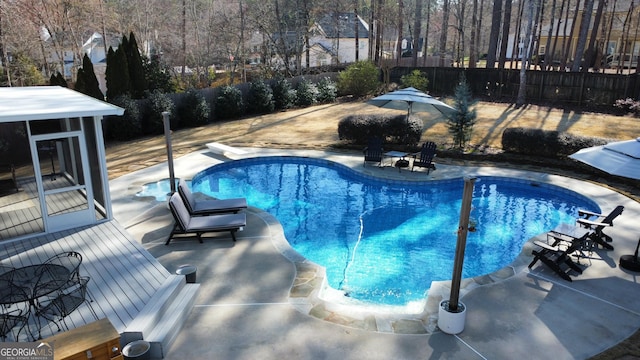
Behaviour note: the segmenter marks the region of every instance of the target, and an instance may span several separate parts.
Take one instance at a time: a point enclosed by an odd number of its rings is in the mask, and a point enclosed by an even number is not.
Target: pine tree
[[[472,108],[475,103],[473,100],[470,87],[463,73],[455,90],[454,101],[456,111],[447,119],[447,123],[449,131],[453,136],[454,143],[456,147],[463,149],[470,140],[471,138],[473,127],[476,122],[476,110]]]
[[[121,95],[129,95],[130,91],[130,80],[126,56],[122,44],[115,52],[110,46],[107,56],[106,83],[107,81],[107,99],[109,102]]]
[[[104,100],[104,95],[99,87],[99,83],[95,74],[92,62],[86,53],[83,58],[83,64],[82,68],[78,71],[77,82],[75,88],[78,91],[95,98],[100,100]]]
[[[123,46],[126,54],[130,80],[131,90],[131,94],[134,99],[139,99],[143,98],[146,90],[148,90],[148,86],[142,60],[135,36],[132,31],[126,44],[123,40]]]

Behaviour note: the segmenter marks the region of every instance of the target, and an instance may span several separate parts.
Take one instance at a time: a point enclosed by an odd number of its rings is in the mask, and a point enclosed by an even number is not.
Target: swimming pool
[[[207,169],[193,177],[191,184],[193,190],[218,198],[245,197],[250,205],[260,208],[274,215],[282,224],[286,238],[294,249],[307,259],[325,267],[328,285],[352,298],[369,303],[387,305],[403,305],[424,300],[432,281],[451,279],[463,185],[463,179],[418,182],[381,179],[365,175],[339,164],[325,160],[296,157],[262,157],[226,162]],[[468,234],[463,276],[472,277],[494,272],[511,263],[521,251],[523,244],[531,237],[549,230],[562,222],[574,223],[578,208],[600,211],[599,207],[591,200],[572,191],[543,183],[496,177],[482,177],[476,181],[471,217],[477,224],[477,231]]]

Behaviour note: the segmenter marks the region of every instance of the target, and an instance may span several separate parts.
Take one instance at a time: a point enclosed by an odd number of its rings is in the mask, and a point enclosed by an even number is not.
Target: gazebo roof
[[[115,115],[120,115],[124,114],[124,109],[64,87],[56,86],[43,86],[41,87],[6,87],[0,88],[0,123],[4,123],[31,120],[38,120]]]

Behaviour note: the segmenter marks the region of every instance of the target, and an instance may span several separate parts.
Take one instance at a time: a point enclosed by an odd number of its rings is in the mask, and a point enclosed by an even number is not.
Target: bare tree
[[[478,18],[478,0],[473,0],[473,4],[471,26],[470,42],[469,55],[469,68],[475,68],[477,60],[477,49],[476,47],[478,43],[478,33],[479,29],[477,28]]]
[[[449,23],[450,9],[450,0],[443,0],[442,21],[442,26],[441,30],[439,54],[440,58],[440,66],[445,66],[445,62],[447,46],[447,31]]]
[[[495,68],[495,65],[500,35],[500,31],[502,22],[502,4],[503,0],[493,0],[492,17],[492,23],[489,40],[489,44],[487,56],[487,62],[486,67],[490,69]]]
[[[594,0],[586,0],[584,8],[582,15],[581,23],[577,41],[576,50],[574,54],[574,60],[571,69],[572,72],[579,72],[582,66],[588,67],[588,63],[583,65],[583,56],[586,48],[588,33],[589,28],[591,24],[591,15],[593,11]]]
[[[505,0],[504,9],[504,15],[502,25],[502,30],[500,46],[500,53],[498,59],[498,69],[504,69],[507,56],[507,49],[510,30],[511,22],[512,0]],[[512,54],[512,59],[518,46],[514,46],[512,51],[514,54]],[[518,37],[517,33],[514,41],[517,41]],[[515,29],[519,29],[518,24]],[[521,19],[518,17],[518,21]]]
[[[421,28],[422,20],[422,14],[423,0],[416,0],[415,9],[415,16],[413,37],[412,52],[412,66],[417,68],[418,64],[418,51],[420,47],[420,38],[422,30]]]
[[[524,105],[526,100],[527,71],[529,58],[530,60],[529,52],[532,42],[532,38],[534,18],[537,8],[537,0],[527,0],[527,23],[524,43],[523,46],[523,50],[521,56],[520,80],[516,104],[518,107]]]

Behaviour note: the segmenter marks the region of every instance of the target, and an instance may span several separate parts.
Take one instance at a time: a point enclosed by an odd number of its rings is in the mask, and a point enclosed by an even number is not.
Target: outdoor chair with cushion
[[[178,192],[191,215],[194,216],[227,213],[236,213],[247,208],[247,203],[245,198],[220,199],[220,200],[213,199],[207,200],[197,200],[185,181],[181,179],[178,185]]]
[[[609,244],[613,239],[602,231],[606,227],[613,226],[613,220],[623,213],[624,207],[619,205],[615,208],[607,215],[591,212],[584,210],[579,210],[579,214],[580,218],[577,219],[577,224],[582,227],[595,230],[591,233],[590,238],[595,244],[600,244],[604,249],[613,250],[613,246]]]
[[[427,168],[427,174],[429,174],[430,170],[436,170],[435,164],[433,163],[433,159],[436,155],[436,144],[433,142],[425,142],[422,146],[421,151],[413,155],[414,158],[412,168],[412,172],[415,167],[422,167]]]
[[[572,280],[569,274],[572,270],[580,274],[583,272],[581,267],[577,263],[573,261],[571,257],[574,252],[579,251],[583,248],[588,235],[583,236],[568,243],[558,236],[552,244],[539,241],[533,241],[540,248],[532,251],[533,259],[528,266],[531,269],[539,259],[540,260],[563,279],[571,282]]]
[[[368,142],[368,146],[364,148],[363,152],[364,156],[364,166],[368,162],[374,162],[378,163],[378,167],[382,165],[383,155],[382,139],[377,137],[373,137],[375,138],[370,138]]]
[[[199,216],[192,216],[189,212],[180,194],[174,193],[169,200],[169,206],[172,214],[175,220],[175,224],[165,244],[168,245],[173,237],[177,234],[195,234],[200,243],[202,243],[202,233],[229,231],[235,243],[236,239],[235,233],[246,225],[246,213],[239,213],[215,214]]]

